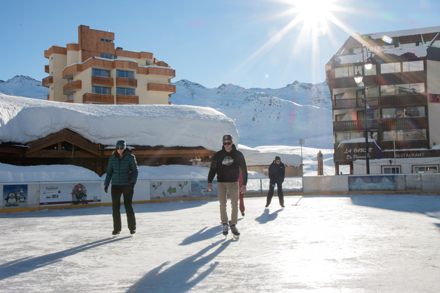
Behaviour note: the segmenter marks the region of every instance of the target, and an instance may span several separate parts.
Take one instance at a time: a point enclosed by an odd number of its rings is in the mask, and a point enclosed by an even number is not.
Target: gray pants
[[[222,223],[228,223],[227,206],[226,208],[227,202],[227,191],[229,191],[229,195],[231,200],[231,220],[230,224],[237,224],[238,212],[239,187],[239,182],[218,182],[217,184],[219,203],[220,201],[220,217]]]

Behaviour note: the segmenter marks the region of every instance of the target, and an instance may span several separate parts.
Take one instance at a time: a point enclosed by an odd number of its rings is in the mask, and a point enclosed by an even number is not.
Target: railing
[[[116,103],[119,104],[139,104],[139,96],[121,95],[117,95],[116,98]]]
[[[407,140],[403,141],[395,141],[395,149],[429,149],[429,141],[427,140]],[[390,150],[394,149],[394,142],[392,141],[379,141],[381,142],[377,142],[377,143],[382,150]]]
[[[360,108],[364,108],[365,104],[364,99],[360,98],[356,98],[352,99],[339,99],[333,100],[333,109],[347,109]],[[370,107],[377,107],[379,106],[379,102],[378,98],[367,98],[367,106]]]
[[[333,122],[333,125],[334,131],[340,131],[359,130],[363,130],[365,129],[364,124],[364,120],[355,120],[353,121],[339,121]],[[367,124],[368,129],[377,129],[381,126],[377,120],[369,120],[368,119]]]
[[[114,104],[114,99],[113,95],[97,94],[91,93],[87,93],[83,95],[83,103],[99,103]]]
[[[175,77],[175,70],[170,69],[160,68],[149,67],[148,70],[148,74],[153,75],[158,75],[162,76]]]
[[[49,87],[52,83],[53,85],[53,76],[49,76],[45,78],[42,81],[42,85],[46,87]]]
[[[381,119],[382,130],[383,129],[391,129],[395,130],[400,129],[402,130],[407,129],[415,129],[413,128],[422,129],[426,129],[428,126],[428,121],[427,117],[409,117],[407,118],[391,118]]]
[[[422,105],[427,105],[427,97],[419,94],[420,95],[409,95],[395,96],[381,97],[380,100],[380,105],[381,107],[388,106],[401,106]]]
[[[148,83],[147,86],[147,91],[157,91],[162,92],[175,93],[176,91],[175,85],[164,84]]]
[[[109,86],[113,86],[114,84],[114,82],[113,78],[104,77],[98,76],[92,76],[92,85],[98,85]]]
[[[117,77],[116,80],[116,86],[120,86],[131,87],[136,88],[137,86],[137,80],[135,79],[129,78]]]
[[[45,71],[46,73],[50,73],[49,69],[49,65],[45,65]]]
[[[77,90],[82,89],[82,84],[81,80],[79,80],[66,84],[63,88],[63,94],[65,95],[69,93]]]

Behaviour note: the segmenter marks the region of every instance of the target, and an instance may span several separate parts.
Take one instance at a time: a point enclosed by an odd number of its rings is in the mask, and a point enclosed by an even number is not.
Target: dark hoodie
[[[243,154],[237,150],[233,143],[231,152],[227,152],[223,146],[221,150],[215,154],[212,161],[210,170],[208,176],[208,183],[212,183],[212,182],[216,173],[217,175],[217,182],[237,182],[240,174],[240,167],[242,171],[243,186],[247,184],[248,174],[246,164]]]
[[[269,167],[269,177],[271,182],[283,182],[285,177],[285,166],[282,162],[279,164],[277,164],[275,160],[274,160],[272,164]]]

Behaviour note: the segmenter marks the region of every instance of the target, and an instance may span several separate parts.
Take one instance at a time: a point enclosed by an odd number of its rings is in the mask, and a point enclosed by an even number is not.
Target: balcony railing
[[[112,86],[114,85],[114,81],[113,78],[104,77],[98,76],[92,76],[92,85]]]
[[[137,81],[136,79],[128,78],[119,77],[117,78],[116,79],[116,86],[121,86],[128,87],[137,88]]]
[[[162,76],[175,77],[175,70],[171,69],[160,68],[150,67],[148,69],[148,74],[153,75],[158,75]]]
[[[82,84],[81,80],[79,80],[66,84],[63,88],[63,94],[65,95],[71,92],[78,91],[76,90],[82,89]]]
[[[50,100],[50,94],[47,94],[47,100]]]
[[[339,99],[333,100],[333,109],[348,109],[359,108],[363,108],[365,107],[365,103],[364,99],[360,98],[355,98],[353,99]],[[377,107],[379,106],[379,102],[378,98],[367,98],[367,103],[368,107]]]
[[[161,92],[174,93],[176,92],[175,85],[164,84],[148,83],[147,86],[147,91],[157,91]]]
[[[359,130],[363,130],[365,129],[364,124],[364,120],[355,120],[353,121],[341,121],[333,122],[333,125],[334,131],[344,131]],[[372,130],[374,129],[378,129],[380,125],[378,121],[376,120],[368,120],[367,123],[368,129]]]
[[[116,103],[119,104],[139,104],[139,96],[121,95],[117,95],[116,98]]]
[[[53,84],[53,76],[49,76],[45,78],[42,81],[42,85],[46,87],[51,87],[49,86]]]
[[[429,141],[427,140],[406,140],[402,141],[395,141],[395,149],[429,149]],[[394,149],[394,142],[392,141],[378,141],[377,143],[382,150],[390,150]]]
[[[380,100],[380,105],[381,107],[388,106],[401,106],[422,105],[427,105],[427,97],[423,95],[404,95],[400,96],[395,96],[381,97]]]
[[[83,103],[97,103],[114,104],[114,99],[113,95],[97,94],[91,93],[87,93],[83,95]]]
[[[406,118],[393,118],[381,119],[381,121],[382,129],[386,130],[390,129],[395,130],[400,129],[398,130],[412,129],[416,128],[417,129],[424,129],[428,128],[428,121],[427,117],[408,117]]]
[[[45,65],[45,71],[46,73],[50,73],[49,69],[49,65]]]

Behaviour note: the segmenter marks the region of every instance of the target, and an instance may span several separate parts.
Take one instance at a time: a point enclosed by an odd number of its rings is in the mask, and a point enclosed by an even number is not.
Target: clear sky
[[[7,80],[16,75],[26,75],[39,80],[47,76],[43,67],[49,63],[43,53],[53,45],[65,46],[70,42],[77,42],[78,25],[86,25],[93,29],[115,32],[115,46],[125,50],[151,52],[159,60],[167,62],[177,73],[172,83],[184,78],[210,88],[230,83],[244,87],[281,88],[294,81],[316,83],[325,81],[324,66],[352,32],[369,33],[439,26],[440,1],[436,0],[300,0],[144,0],[116,1],[112,0],[42,1],[15,0],[0,2],[1,13],[0,80]],[[312,5],[302,7],[304,3]]]

